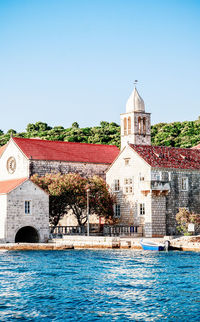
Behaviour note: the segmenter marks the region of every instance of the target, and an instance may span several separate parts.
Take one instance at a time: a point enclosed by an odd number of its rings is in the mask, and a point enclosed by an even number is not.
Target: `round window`
[[[14,157],[10,157],[7,161],[7,169],[9,173],[13,174],[15,172],[16,168],[16,161]]]

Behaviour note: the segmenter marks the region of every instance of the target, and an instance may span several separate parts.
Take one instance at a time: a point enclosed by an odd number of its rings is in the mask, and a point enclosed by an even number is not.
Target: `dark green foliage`
[[[77,122],[73,122],[72,124],[72,128],[79,128],[79,124]]]
[[[120,126],[113,122],[110,123],[105,121],[101,121],[99,126],[93,127],[79,128],[79,124],[76,122],[73,123],[71,128],[66,129],[61,126],[50,127],[47,123],[37,122],[34,124],[30,123],[27,125],[26,132],[18,133],[12,129],[5,134],[0,129],[0,146],[4,145],[10,138],[11,133],[17,137],[31,138],[34,137],[50,140],[55,140],[71,142],[93,143],[98,144],[106,144],[120,146]],[[168,146],[175,147],[184,147],[188,148],[196,145],[200,143],[200,119],[195,121],[191,121],[167,123],[161,123],[153,125],[151,129],[152,137],[152,145]]]
[[[162,123],[152,126],[152,145],[178,147],[189,148],[196,145],[200,143],[200,124],[199,119],[195,121],[175,122],[167,124],[168,123]]]
[[[7,134],[12,135],[16,134],[17,132],[13,129],[11,129],[7,131]]]

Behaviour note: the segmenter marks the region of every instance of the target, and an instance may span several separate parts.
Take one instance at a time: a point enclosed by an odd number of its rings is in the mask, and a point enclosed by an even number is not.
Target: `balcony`
[[[152,180],[150,181],[141,181],[140,184],[140,188],[141,192],[145,195],[148,195],[148,193],[152,192],[153,195],[167,195],[170,191],[170,184],[168,181]]]

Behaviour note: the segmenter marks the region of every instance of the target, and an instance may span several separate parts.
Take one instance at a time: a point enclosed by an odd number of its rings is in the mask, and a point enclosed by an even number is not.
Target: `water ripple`
[[[178,252],[161,253],[119,250],[73,250],[71,251],[50,251],[8,252],[0,253],[0,321],[121,321],[200,321],[200,253]]]

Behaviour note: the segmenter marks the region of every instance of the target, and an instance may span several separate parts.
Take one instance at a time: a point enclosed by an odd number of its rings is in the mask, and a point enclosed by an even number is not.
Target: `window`
[[[141,134],[141,117],[138,117],[138,133]]]
[[[144,177],[140,172],[139,175],[139,179],[140,181],[144,181],[145,178]]]
[[[143,135],[146,135],[146,118],[143,118]]]
[[[119,179],[116,179],[114,182],[114,191],[119,191],[120,187],[120,184]]]
[[[25,201],[25,214],[30,214],[31,212],[31,208],[30,205],[31,207],[31,202],[29,201]]]
[[[114,214],[115,218],[120,218],[121,215],[120,210],[120,205],[119,204],[115,204]]]
[[[127,185],[129,181],[128,178],[125,178],[124,180],[124,184]]]
[[[127,118],[124,118],[124,135],[127,135]]]
[[[151,175],[151,180],[156,181],[160,181],[162,177],[162,172],[152,172]]]
[[[188,178],[187,177],[183,177],[182,179],[181,177],[181,190],[184,191],[188,191]]]
[[[130,158],[126,158],[124,159],[125,161],[125,166],[129,165]]]
[[[139,206],[139,214],[141,215],[145,215],[145,204],[144,203],[140,203]]]
[[[131,134],[131,117],[128,117],[128,134]]]
[[[133,193],[133,186],[132,188],[133,183],[133,179],[131,178],[124,178],[124,185],[125,185],[124,189],[124,193],[127,193],[125,194],[129,193]]]

